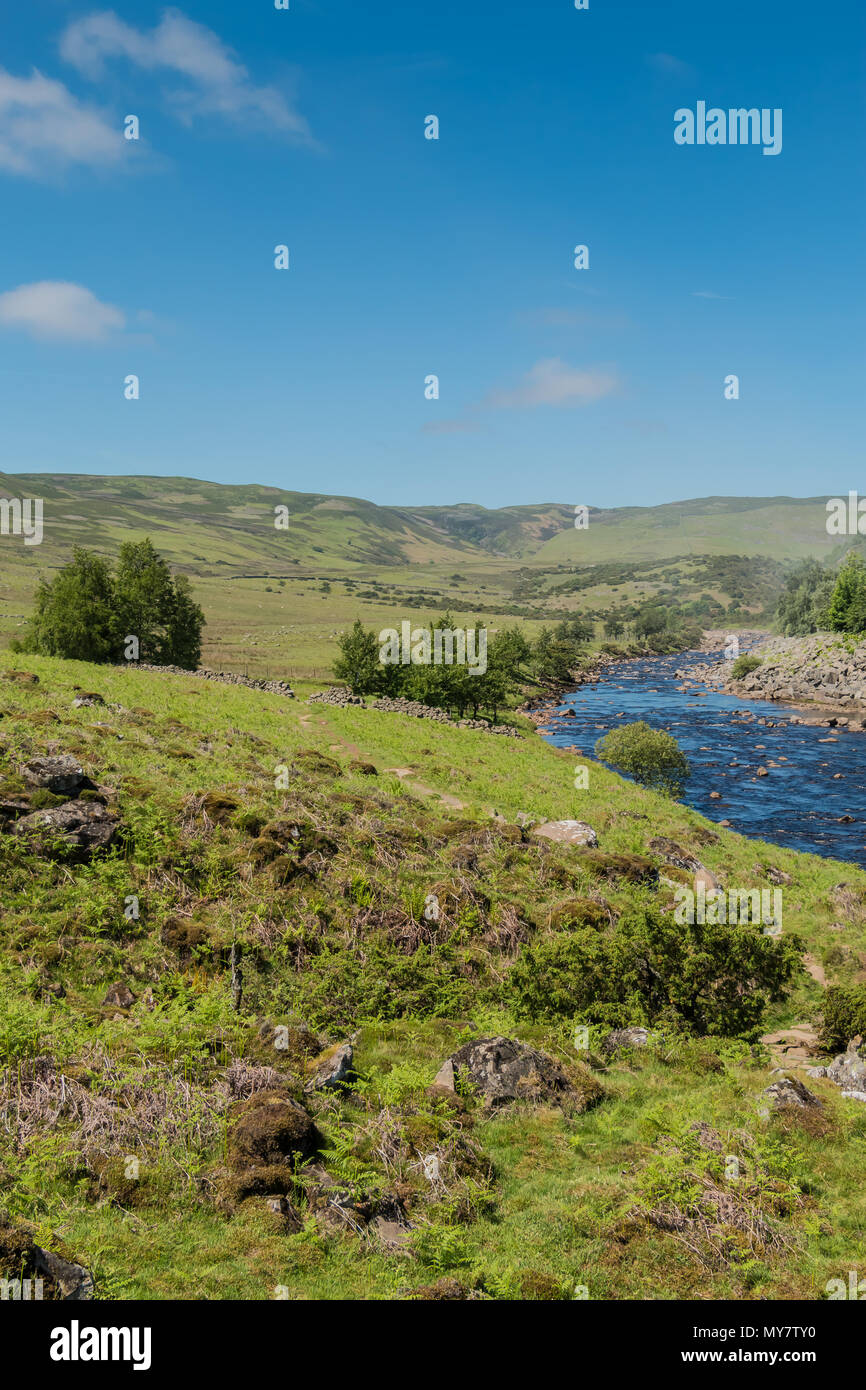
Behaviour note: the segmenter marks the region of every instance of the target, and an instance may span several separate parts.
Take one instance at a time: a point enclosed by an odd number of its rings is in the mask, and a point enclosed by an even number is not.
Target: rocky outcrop
[[[341,1089],[348,1085],[353,1075],[353,1048],[349,1042],[330,1049],[317,1063],[313,1075],[305,1086],[305,1092],[309,1092]]]
[[[649,1032],[647,1028],[642,1026],[631,1026],[626,1028],[614,1030],[606,1036],[602,1044],[602,1049],[605,1054],[611,1056],[621,1049],[635,1047],[647,1047],[649,1039]]]
[[[678,673],[734,694],[747,694],[750,698],[817,706],[846,712],[834,721],[838,726],[861,730],[866,726],[866,643],[837,633],[818,633],[800,637],[771,637],[747,653],[760,659],[761,665],[737,682],[731,679],[732,661],[727,661]]]
[[[102,1002],[104,1008],[115,1008],[127,1010],[135,1003],[135,997],[127,984],[122,981],[116,981],[109,988]]]
[[[35,1247],[35,1266],[40,1273],[51,1278],[62,1301],[87,1301],[93,1299],[94,1289],[93,1276],[86,1268],[39,1247]]]
[[[227,1138],[227,1155],[229,1164],[234,1170],[268,1169],[289,1166],[314,1154],[318,1145],[318,1136],[313,1120],[304,1108],[288,1095],[278,1091],[260,1091],[234,1108]]]
[[[555,842],[582,846],[597,849],[599,841],[596,832],[588,823],[577,820],[563,820],[561,821],[550,821],[534,827],[530,833],[534,836],[544,838]]]
[[[802,1109],[812,1109],[820,1107],[822,1103],[799,1079],[790,1075],[785,1075],[765,1089],[763,1094],[768,1097],[775,1109],[783,1109],[789,1107],[794,1107]]]
[[[459,1049],[442,1065],[433,1085],[454,1091],[463,1081],[481,1091],[486,1108],[496,1108],[518,1100],[559,1105],[576,1103],[581,1110],[601,1098],[601,1087],[589,1077],[591,1085],[581,1094],[558,1063],[546,1055],[513,1039],[498,1036],[476,1040]]]
[[[94,783],[89,779],[76,759],[67,753],[58,755],[34,757],[22,766],[21,775],[28,785],[35,788],[44,788],[57,795],[77,797],[81,790],[95,790]]]
[[[845,1053],[837,1055],[827,1067],[808,1068],[810,1076],[826,1078],[841,1089],[843,1096],[861,1101],[866,1103],[866,1062],[862,1055],[862,1047],[850,1045]]]
[[[83,1266],[35,1243],[32,1229],[27,1225],[13,1222],[5,1213],[0,1212],[0,1279],[8,1280],[10,1286],[3,1293],[4,1300],[27,1301],[33,1298],[48,1301],[83,1301],[93,1299],[94,1279],[90,1271]],[[41,1284],[38,1294],[34,1289],[33,1280],[38,1279]]]
[[[116,839],[120,829],[120,818],[98,802],[74,800],[53,808],[43,809],[20,817],[11,827],[13,834],[27,837],[42,855],[49,858],[66,857],[85,863],[97,852],[110,848]]]

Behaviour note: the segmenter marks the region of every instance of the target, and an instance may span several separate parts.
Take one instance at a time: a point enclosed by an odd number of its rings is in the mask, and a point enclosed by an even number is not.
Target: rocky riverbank
[[[750,649],[749,654],[760,660],[761,665],[738,681],[731,679],[732,661],[723,660],[711,666],[684,667],[676,673],[688,684],[694,682],[729,694],[793,705],[805,713],[802,722],[836,725],[854,730],[866,729],[866,643],[841,634],[819,633],[801,637],[770,637]]]
[[[543,694],[530,697],[516,710],[536,726],[536,731],[542,733],[547,732],[545,726],[562,704],[565,698],[584,685],[593,685],[610,673],[610,669],[626,662],[638,659],[633,656],[613,656],[603,653],[597,655],[591,667],[575,672],[567,682],[560,682],[553,685]],[[570,717],[567,710],[563,717]]]

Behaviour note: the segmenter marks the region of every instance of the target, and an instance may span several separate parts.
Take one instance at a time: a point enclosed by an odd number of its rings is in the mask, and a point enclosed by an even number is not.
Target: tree
[[[530,659],[532,649],[523,634],[517,626],[501,628],[490,641],[488,647],[488,662],[492,655],[497,664],[511,673],[516,680],[519,676],[522,669]]]
[[[175,593],[169,568],[164,559],[158,555],[149,539],[139,542],[127,542],[121,545],[115,579],[115,592],[122,637],[133,635],[138,638],[140,660],[156,664],[171,664],[171,622],[175,599]]]
[[[652,729],[644,720],[632,724],[624,725],[610,731],[596,742],[595,751],[600,758],[642,784],[674,797],[681,793],[683,783],[690,774],[688,761],[674,738],[664,731]]]
[[[36,609],[22,648],[69,659],[98,662],[122,660],[126,636],[134,635],[139,640],[139,657],[155,664],[173,664],[196,670],[200,657],[204,614],[192,597],[189,581],[184,575],[173,580],[166,563],[148,541],[122,545],[115,575],[107,562],[93,552],[77,547],[71,562],[62,568],[50,583],[40,583],[36,598]]]
[[[114,585],[109,564],[94,552],[83,548],[74,548],[72,561],[62,568],[50,582],[41,581],[37,590],[35,611],[28,632],[21,645],[23,649],[66,658],[95,662],[111,661],[117,653],[119,633]]]
[[[338,640],[340,655],[334,663],[334,675],[336,679],[345,681],[357,695],[376,691],[380,687],[382,666],[379,660],[379,645],[375,632],[365,630],[360,620],[356,619],[350,632],[341,634]]]
[[[169,643],[168,658],[169,662],[185,669],[196,670],[201,659],[201,637],[205,620],[202,609],[192,598],[190,581],[184,574],[174,577],[174,590],[168,627],[168,639]]]
[[[834,590],[834,578],[831,570],[824,568],[817,560],[807,559],[795,566],[786,579],[785,586],[777,605],[776,616],[782,632],[786,636],[805,635],[830,626],[830,619],[827,611]]]
[[[856,553],[849,551],[839,571],[829,604],[828,613],[829,626],[832,631],[863,632],[866,628],[866,566]]]
[[[532,650],[532,663],[536,675],[540,680],[561,683],[569,682],[574,671],[580,664],[581,657],[578,643],[572,639],[565,639],[557,635],[557,631],[542,627],[539,632]]]
[[[651,605],[642,609],[637,616],[633,624],[635,636],[639,638],[647,638],[663,632],[667,624],[667,618],[664,610],[656,606]]]
[[[554,630],[554,637],[560,641],[569,641],[581,646],[591,641],[595,633],[595,625],[593,621],[575,616],[559,622]]]

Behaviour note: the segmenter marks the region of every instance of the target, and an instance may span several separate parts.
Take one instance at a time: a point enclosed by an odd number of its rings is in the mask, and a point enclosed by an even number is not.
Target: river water
[[[545,723],[548,741],[560,747],[572,747],[593,759],[595,742],[610,728],[639,720],[673,734],[692,766],[681,800],[714,821],[728,820],[738,833],[794,848],[866,866],[866,732],[851,733],[835,728],[789,724],[797,709],[773,702],[750,701],[690,686],[688,694],[676,689],[685,682],[674,674],[679,669],[717,662],[723,653],[689,653],[618,663],[595,685],[585,685],[565,698]],[[577,718],[561,718],[566,709],[573,709]],[[767,767],[768,776],[757,777],[758,767]],[[721,794],[721,800],[710,798],[713,790]],[[755,717],[747,719],[739,712],[747,711]]]

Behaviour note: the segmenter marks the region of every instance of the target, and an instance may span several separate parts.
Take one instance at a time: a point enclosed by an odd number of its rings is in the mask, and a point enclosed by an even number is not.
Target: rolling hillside
[[[589,528],[575,531],[573,505],[552,503],[489,510],[475,504],[414,508],[384,507],[362,499],[292,491],[257,485],[229,486],[189,478],[113,477],[86,475],[0,473],[0,497],[43,497],[45,509],[45,538],[36,555],[6,544],[2,563],[62,564],[77,543],[113,553],[121,539],[149,535],[171,562],[201,575],[243,573],[255,567],[302,565],[317,569],[375,567],[520,558],[525,564],[552,565],[627,559],[639,560],[697,554],[769,555],[780,560],[833,553],[839,541],[825,532],[825,498],[704,498],[654,506],[591,510]],[[291,520],[288,532],[274,528],[274,507],[288,506]]]
[[[489,510],[475,504],[412,508],[386,507],[361,499],[291,491],[259,485],[229,486],[188,478],[114,477],[61,474],[0,474],[0,497],[44,499],[44,540],[27,547],[20,536],[0,536],[0,641],[18,635],[26,621],[39,577],[48,577],[82,544],[113,558],[123,540],[150,537],[171,565],[189,574],[207,617],[204,662],[298,679],[321,679],[331,667],[337,635],[357,617],[372,627],[389,626],[404,616],[423,623],[448,609],[460,623],[483,619],[492,629],[517,617],[532,626],[576,613],[598,618],[625,603],[704,601],[703,616],[712,626],[734,605],[748,621],[765,621],[783,581],[785,563],[809,554],[827,558],[840,554],[839,539],[826,535],[824,499],[713,497],[647,508],[591,509],[588,529],[575,530],[572,504],[550,503]],[[289,508],[288,529],[275,527],[276,507]]]

